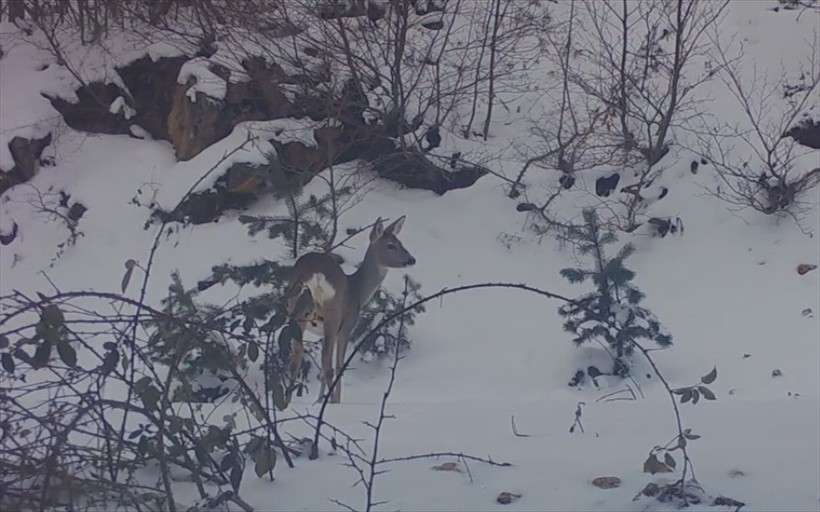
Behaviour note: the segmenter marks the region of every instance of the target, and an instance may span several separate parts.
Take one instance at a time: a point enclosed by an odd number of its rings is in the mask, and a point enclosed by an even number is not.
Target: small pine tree
[[[354,192],[350,186],[339,188],[320,197],[312,194],[303,201],[301,190],[291,193],[287,198],[288,216],[241,215],[238,220],[247,227],[249,236],[253,237],[265,230],[269,239],[281,238],[285,241],[293,258],[306,250],[324,251],[333,243],[332,237],[333,233],[326,227],[331,223],[334,213],[332,205],[334,200],[338,202],[348,197]]]
[[[634,351],[634,343],[646,339],[654,341],[660,348],[672,345],[672,337],[663,327],[652,312],[640,305],[645,296],[632,282],[636,274],[624,266],[624,261],[635,252],[631,244],[624,245],[613,258],[606,257],[605,247],[618,241],[614,232],[602,226],[594,209],[587,209],[583,212],[584,224],[570,228],[568,237],[576,246],[581,256],[591,259],[593,264],[591,268],[564,268],[559,273],[570,282],[579,284],[591,280],[595,287],[594,291],[582,295],[572,302],[558,307],[559,314],[566,319],[563,326],[566,331],[574,334],[573,342],[579,346],[591,340],[604,340],[614,353],[615,364],[613,373],[622,376],[629,375],[628,359]]]
[[[414,302],[420,299],[420,284],[408,276],[408,286],[406,299],[403,294],[395,295],[382,288],[377,291],[369,304],[363,308],[359,320],[350,337],[351,341],[357,346],[362,343],[360,351],[364,360],[368,361],[374,357],[381,357],[392,354],[393,350],[405,350],[410,348],[410,340],[407,336],[406,327],[414,325],[416,315],[425,311],[425,307],[421,305],[396,317],[377,331],[372,331],[383,319],[402,309],[405,303]]]

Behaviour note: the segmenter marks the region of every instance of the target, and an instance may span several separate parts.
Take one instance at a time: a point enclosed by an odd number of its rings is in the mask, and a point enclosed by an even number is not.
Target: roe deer
[[[403,225],[406,216],[402,216],[384,229],[380,217],[375,223],[370,233],[370,243],[362,263],[355,273],[348,276],[330,254],[316,252],[308,253],[299,258],[295,264],[283,297],[286,302],[288,317],[298,322],[302,335],[306,329],[323,337],[321,363],[321,398],[334,379],[333,356],[334,348],[336,353],[336,372],[341,372],[350,335],[358,320],[362,309],[370,300],[384,279],[389,268],[402,268],[414,265],[417,261],[405,248],[397,236]],[[303,353],[303,340],[300,336],[292,342],[289,365],[290,378],[295,381],[301,369]],[[330,403],[339,403],[341,398],[341,376],[332,391]]]

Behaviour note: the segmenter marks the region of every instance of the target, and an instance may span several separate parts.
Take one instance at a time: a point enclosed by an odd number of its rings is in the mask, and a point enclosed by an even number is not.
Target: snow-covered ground
[[[397,462],[376,479],[375,496],[385,510],[659,510],[658,502],[632,499],[653,477],[640,471],[649,450],[676,435],[668,400],[657,380],[635,372],[646,397],[632,401],[595,402],[620,387],[575,389],[566,385],[575,369],[601,357],[596,348],[576,348],[562,329],[556,303],[518,290],[490,290],[451,295],[432,303],[411,329],[412,347],[399,367],[381,439],[379,457],[397,457],[434,452],[460,452],[512,463],[511,468],[459,461],[462,472],[432,471],[431,466],[458,458]],[[657,239],[641,233],[621,234],[621,242],[632,241],[638,250],[629,262],[652,310],[675,337],[673,347],[653,354],[672,385],[689,385],[717,366],[716,401],[682,406],[684,424],[703,437],[689,444],[697,476],[708,492],[745,501],[745,510],[820,511],[820,270],[798,275],[795,269],[801,263],[820,264],[820,216],[816,207],[802,223],[803,232],[791,219],[778,220],[753,212],[733,212],[702,188],[713,178],[708,166],[696,176],[688,171],[693,154],[677,147],[664,161],[668,196],[652,208],[653,215],[685,218],[685,235]],[[18,185],[0,197],[1,227],[17,222],[20,234],[12,244],[0,248],[0,293],[50,291],[49,279],[62,290],[119,291],[125,260],[147,261],[155,231],[143,229],[149,210],[130,204],[133,197],[154,191],[171,203],[244,136],[229,137],[187,163],[176,163],[170,143],[81,133],[62,127],[49,153],[57,164],[42,168],[30,184]],[[408,216],[400,238],[419,263],[407,272],[422,284],[422,294],[476,282],[519,282],[572,297],[581,293],[557,273],[576,262],[571,249],[532,235],[499,179],[488,175],[469,188],[439,196],[382,182],[343,218],[343,229],[367,224],[380,217]],[[192,288],[216,264],[288,258],[282,245],[262,237],[250,238],[233,213],[215,223],[180,229],[159,246],[146,301],[155,305],[167,294],[167,276],[178,268],[185,285]],[[365,492],[343,456],[322,445],[319,460],[296,459],[296,469],[277,466],[275,482],[255,478],[249,468],[241,495],[255,510],[342,510],[332,499],[360,509]],[[0,61],[0,165],[9,169],[6,143],[14,135],[38,135],[59,125],[56,112],[35,92],[59,89],[63,74],[38,70],[45,56],[21,43],[8,46],[3,38],[4,57]],[[734,3],[726,26],[748,38],[747,52],[763,66],[777,67],[818,21],[815,13],[774,15],[759,3]],[[361,422],[376,420],[389,373],[386,362],[357,363],[344,380],[344,403],[329,407],[328,420],[371,447],[372,431]],[[65,227],[42,216],[30,203],[34,189],[65,189],[89,208],[78,226],[84,235],[52,264],[57,245],[68,237]],[[498,148],[496,171],[513,178],[521,167],[508,143],[527,137],[524,123],[513,122],[495,132],[489,143]],[[720,84],[706,84],[718,117],[734,119],[736,107]],[[202,299],[217,303],[234,297],[236,288],[217,286],[202,294]],[[358,261],[367,245],[363,234],[340,252],[351,261]],[[532,192],[553,182],[553,174],[532,170],[527,184]],[[600,490],[589,483],[597,476],[619,476],[623,482],[619,489]],[[284,415],[311,410],[318,384]],[[254,206],[249,213],[274,214],[286,208],[267,199]],[[567,431],[582,400],[584,433]],[[518,501],[504,507],[494,500],[502,490],[522,495]],[[393,271],[383,285],[400,293],[402,272]],[[195,500],[194,489],[180,484],[177,501]],[[325,183],[314,179],[307,191],[323,192]],[[530,437],[515,436],[510,425],[513,415],[518,429]],[[820,201],[817,188],[806,198],[816,206]],[[307,427],[293,426],[287,432],[308,435]]]

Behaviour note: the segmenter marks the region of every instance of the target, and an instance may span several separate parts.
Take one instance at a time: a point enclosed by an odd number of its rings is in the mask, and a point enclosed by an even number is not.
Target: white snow
[[[224,100],[227,93],[227,85],[226,81],[218,76],[210,70],[211,63],[206,57],[197,57],[186,62],[181,68],[177,80],[177,84],[186,85],[190,79],[194,79],[194,83],[186,90],[186,95],[192,103],[196,103],[196,97],[197,93],[201,93],[206,97],[215,100]]]
[[[54,81],[58,73],[55,66],[51,64],[45,52],[26,44],[8,45],[4,39],[3,50],[5,55],[0,61],[0,169],[10,171],[14,164],[8,145],[11,140],[18,136],[27,139],[42,138],[61,124],[60,116],[47,99],[41,96],[41,90],[32,84],[47,83]],[[10,25],[4,23],[0,25],[0,31],[5,32]]]
[[[513,463],[509,468],[449,458],[395,462],[376,480],[375,499],[388,501],[378,510],[512,510],[609,511],[667,510],[651,500],[632,499],[653,477],[640,471],[651,447],[668,442],[675,434],[668,398],[644,361],[636,363],[635,378],[646,397],[608,402],[600,397],[624,389],[625,381],[600,378],[601,390],[589,383],[580,390],[566,386],[576,369],[610,361],[599,346],[574,347],[556,311],[558,303],[522,291],[489,289],[455,294],[430,303],[409,331],[413,346],[399,365],[379,450],[380,459],[447,450]],[[651,205],[648,216],[680,216],[686,224],[685,235],[653,238],[639,230],[619,237],[637,248],[627,262],[646,298],[642,305],[651,309],[674,337],[673,347],[652,354],[673,386],[689,385],[717,366],[716,401],[682,405],[683,422],[702,438],[689,444],[699,481],[711,492],[745,501],[744,511],[818,511],[820,501],[820,320],[803,310],[820,311],[820,269],[798,276],[796,265],[820,262],[820,190],[811,190],[806,198],[815,207],[801,224],[748,211],[731,211],[703,188],[713,182],[713,167],[705,166],[693,177],[688,164],[697,156],[680,144],[663,160],[664,174],[654,185],[669,187],[669,195]],[[307,118],[246,122],[187,162],[176,162],[170,143],[122,136],[84,134],[65,128],[41,90],[70,97],[76,85],[45,53],[11,37],[9,25],[3,25],[0,67],[0,169],[13,166],[7,145],[14,136],[37,137],[59,129],[60,135],[46,152],[57,156],[55,167],[43,167],[30,184],[17,186],[0,196],[0,227],[20,226],[17,240],[0,248],[0,294],[53,292],[49,280],[62,289],[119,293],[124,260],[147,261],[155,232],[144,227],[150,211],[130,203],[133,197],[171,209],[190,191],[205,190],[234,163],[264,164],[277,152],[271,141],[315,146],[314,130],[325,125]],[[421,282],[423,294],[476,282],[519,282],[572,297],[589,288],[567,283],[558,270],[578,263],[573,250],[530,233],[500,179],[488,175],[469,188],[440,196],[382,181],[342,218],[340,231],[407,214],[400,239],[419,263],[405,272]],[[260,235],[251,239],[232,213],[215,223],[178,229],[159,245],[145,300],[155,306],[167,295],[168,275],[178,269],[186,287],[193,287],[221,262],[239,264],[265,259],[287,261],[291,257],[283,244]],[[278,461],[274,483],[246,471],[240,495],[257,510],[342,510],[332,499],[361,510],[365,494],[345,456],[322,444],[319,460],[296,459],[295,470]],[[798,44],[817,26],[814,13],[770,12],[771,2],[741,2],[731,5],[724,35],[746,38],[746,58],[771,71],[806,50]],[[539,147],[529,122],[515,110],[534,115],[542,95],[507,95],[509,111],[500,109],[490,140],[464,140],[448,130],[437,153],[471,152],[504,177],[514,178],[523,164],[521,150]],[[372,448],[372,431],[362,423],[375,421],[388,376],[386,360],[357,360],[344,379],[343,404],[329,407],[327,420]],[[68,234],[59,223],[46,220],[32,203],[32,188],[65,190],[89,208],[77,226],[85,235],[51,266],[56,247]],[[206,59],[193,59],[183,69],[178,80],[197,79],[192,89],[216,99],[224,98],[226,83],[208,70]],[[581,205],[602,203],[592,192],[595,179],[613,169],[597,169],[578,176],[578,190],[560,205],[567,218],[579,218]],[[101,77],[125,59],[179,55],[181,44],[155,44],[82,68]],[[742,122],[742,113],[723,85],[709,82],[702,91],[715,118]],[[527,177],[527,200],[547,197],[557,181],[555,171],[532,169]],[[203,291],[201,299],[221,305],[259,291],[227,285]],[[364,255],[368,237],[363,233],[339,249],[349,273]],[[318,380],[313,379],[308,392],[279,417],[317,411]],[[286,205],[266,198],[247,213],[265,215],[286,214]],[[590,485],[592,478],[610,475],[622,478],[621,488],[602,491]],[[176,482],[176,500],[190,504],[197,496],[192,484]],[[583,402],[583,432],[568,433],[578,402]],[[390,271],[383,285],[400,294],[403,271]],[[523,495],[520,500],[503,507],[494,501],[502,490]],[[228,402],[212,408],[214,421],[242,407]],[[296,420],[285,429],[295,436],[311,435],[309,427]],[[458,462],[463,472],[433,471],[431,466],[448,461]],[[326,180],[313,179],[305,194],[327,192]],[[114,101],[111,109],[130,118],[126,103]],[[338,175],[358,171],[355,163],[335,169]],[[510,426],[513,415],[518,430],[530,437],[515,437]],[[816,166],[817,152],[806,152],[804,160]],[[675,134],[681,143],[690,135],[683,129]],[[622,308],[615,315],[621,323],[629,310]],[[125,295],[138,297],[134,283]],[[255,366],[249,378],[262,378]],[[506,246],[502,234],[516,240]]]
[[[113,114],[117,114],[121,113],[127,119],[131,119],[137,112],[127,104],[125,98],[119,96],[112,102],[109,108],[109,112]]]

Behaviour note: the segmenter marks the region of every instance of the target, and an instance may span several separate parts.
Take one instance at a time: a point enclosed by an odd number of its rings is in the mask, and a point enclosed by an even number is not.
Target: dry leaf
[[[518,500],[521,496],[520,494],[516,494],[504,491],[500,493],[497,498],[498,503],[506,505],[514,502]]]
[[[612,476],[606,476],[604,477],[598,477],[592,480],[593,485],[602,489],[609,489],[616,488],[620,486],[621,482],[620,478]]]
[[[433,466],[431,469],[438,471],[447,471],[462,472],[457,462],[446,462],[437,466]]]
[[[797,267],[797,272],[799,275],[803,275],[810,271],[814,270],[818,268],[818,266],[813,264],[807,264],[803,263],[805,264],[799,264]]]

